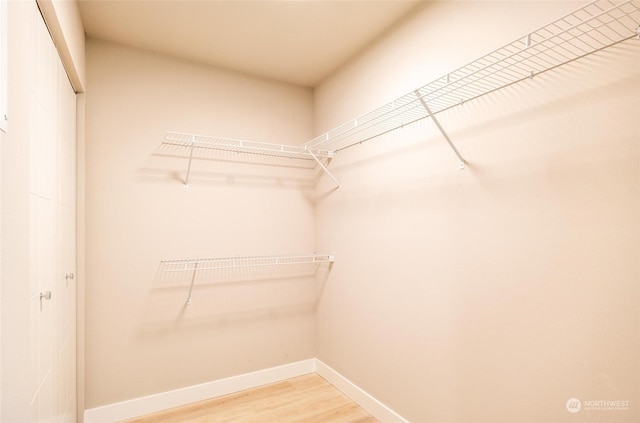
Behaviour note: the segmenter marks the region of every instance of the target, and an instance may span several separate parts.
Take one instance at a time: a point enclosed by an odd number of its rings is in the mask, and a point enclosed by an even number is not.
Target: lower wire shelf
[[[333,263],[335,258],[333,253],[312,253],[308,254],[298,254],[263,256],[254,256],[214,258],[165,260],[161,261],[160,272],[171,272],[184,275],[189,273],[190,277],[189,291],[187,300],[187,304],[191,304],[193,288],[198,272],[216,270],[230,270],[256,267],[279,266],[310,265],[319,265],[323,263]]]

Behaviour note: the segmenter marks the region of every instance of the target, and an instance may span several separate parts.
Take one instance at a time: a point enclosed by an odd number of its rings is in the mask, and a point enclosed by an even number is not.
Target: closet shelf
[[[319,158],[333,158],[334,152],[329,150],[313,149],[308,150],[303,147],[234,139],[184,133],[174,132],[167,132],[163,144],[168,145],[183,147],[187,149],[196,148],[229,151],[239,153],[245,153],[289,158],[307,160],[314,160],[312,154]]]
[[[189,187],[189,179],[192,161],[194,157],[194,151],[199,149],[212,150],[216,150],[284,158],[314,161],[337,182],[320,159],[329,160],[334,156],[334,151],[330,150],[287,145],[234,139],[167,131],[162,145],[181,148],[185,150],[188,154],[188,162],[185,180],[185,190]]]
[[[324,263],[333,263],[335,258],[333,253],[321,254],[323,253],[313,253],[309,254],[298,254],[267,256],[252,256],[236,257],[193,259],[188,259],[166,260],[161,261],[160,272],[178,272],[190,274],[190,286],[188,295],[187,304],[191,304],[193,287],[198,272],[210,270],[220,270],[224,269],[228,270],[259,267],[273,266],[318,265]]]
[[[314,149],[332,149],[337,152],[428,117],[432,117],[461,160],[461,168],[464,161],[448,138],[436,119],[436,114],[500,89],[543,73],[629,39],[640,36],[640,1],[632,0],[621,3],[605,0],[596,0],[536,30],[513,42],[495,50],[381,107],[350,121],[306,143],[307,147]]]
[[[329,262],[334,262],[335,259],[333,253],[327,254],[314,253],[309,254],[270,256],[253,256],[237,257],[194,259],[188,259],[166,260],[161,261],[161,271],[166,272],[175,272],[237,268],[306,264]]]
[[[256,154],[267,154],[300,159],[315,160],[326,174],[340,187],[339,183],[326,167],[331,158],[338,152],[421,120],[430,117],[459,159],[461,169],[465,168],[465,160],[437,119],[437,114],[482,96],[531,78],[632,38],[640,38],[640,0],[629,0],[622,2],[607,0],[596,0],[538,29],[376,109],[341,125],[309,141],[300,147],[244,141],[169,132],[164,143],[189,148],[189,161],[185,186],[187,190],[190,169],[194,148],[208,148]]]

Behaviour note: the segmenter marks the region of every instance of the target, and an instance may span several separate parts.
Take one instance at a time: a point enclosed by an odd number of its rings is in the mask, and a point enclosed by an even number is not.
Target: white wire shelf
[[[332,149],[337,152],[387,133],[427,117],[432,117],[460,160],[464,168],[464,160],[448,138],[436,119],[436,114],[466,102],[548,71],[629,39],[640,36],[640,0],[617,2],[608,0],[596,0],[513,42],[495,50],[381,107],[348,122],[305,143],[311,149]]]
[[[193,288],[198,272],[224,270],[225,272],[250,268],[263,267],[286,267],[315,265],[319,265],[323,263],[333,263],[335,258],[333,253],[312,253],[310,254],[297,254],[266,256],[256,256],[213,258],[165,260],[161,261],[160,268],[160,273],[172,273],[178,275],[184,275],[188,276],[189,288],[187,304],[191,304]]]
[[[189,188],[189,178],[193,159],[198,157],[197,154],[199,150],[216,150],[265,156],[314,161],[337,182],[329,172],[325,164],[329,160],[334,156],[334,151],[323,149],[308,148],[305,146],[295,146],[236,139],[225,138],[168,131],[165,136],[162,145],[184,150],[188,157],[188,161],[185,180],[185,189]],[[321,162],[325,159],[325,163]]]
[[[209,136],[175,132],[167,132],[162,145],[169,145],[187,148],[207,149],[218,150],[261,155],[264,155],[314,161],[312,154],[319,158],[328,158],[333,157],[334,151],[318,149],[312,149],[308,150],[303,147],[270,143],[225,138]]]
[[[584,6],[417,89],[410,92],[383,106],[339,126],[311,140],[300,147],[172,132],[168,132],[163,144],[188,149],[189,158],[185,181],[186,190],[195,149],[213,149],[292,158],[315,161],[339,188],[340,184],[327,168],[327,164],[337,152],[380,136],[426,118],[430,116],[459,159],[461,169],[465,168],[465,160],[438,121],[436,114],[546,72],[632,38],[640,38],[640,0],[629,0],[622,2],[607,0],[596,0]]]
[[[162,266],[161,271],[166,272],[178,272],[200,270],[222,269],[252,267],[290,265],[315,263],[332,262],[335,260],[333,254],[324,254],[314,253],[312,254],[297,255],[263,256],[229,257],[223,258],[189,259],[167,260],[160,261]]]

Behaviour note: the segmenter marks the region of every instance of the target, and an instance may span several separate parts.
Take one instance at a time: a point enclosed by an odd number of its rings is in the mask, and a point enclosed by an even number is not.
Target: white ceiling
[[[262,77],[300,85],[313,87],[409,13],[421,1],[387,0],[291,0],[287,1],[205,0],[196,1],[182,0],[79,0],[80,11],[87,36],[107,40]]]

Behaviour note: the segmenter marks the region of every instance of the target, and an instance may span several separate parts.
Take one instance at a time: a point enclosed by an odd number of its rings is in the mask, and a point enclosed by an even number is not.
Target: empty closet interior
[[[455,403],[462,422],[481,412],[485,421],[498,421],[506,409],[490,405],[507,395],[510,410],[522,410],[532,397],[544,394],[545,406],[531,417],[566,415],[565,400],[579,396],[592,378],[605,377],[628,397],[637,394],[628,356],[637,341],[637,304],[638,150],[638,3],[597,2],[577,9],[574,3],[433,3],[424,5],[383,38],[312,90],[253,79],[90,38],[88,42],[87,171],[87,206],[89,256],[87,302],[87,409],[316,357],[410,421],[440,420]],[[317,253],[333,255],[331,262],[296,262],[296,257]],[[630,336],[626,339],[605,330],[613,323]],[[260,257],[291,254],[290,263]],[[600,385],[587,395],[606,396]],[[607,368],[586,369],[595,359]],[[551,383],[561,371],[564,383]]]
[[[288,80],[201,62],[106,35],[97,18],[110,10],[92,2],[78,3],[85,30],[86,87],[79,108],[83,130],[79,136],[79,262],[78,344],[79,416],[89,423],[122,420],[293,376],[317,372],[381,422],[637,422],[640,415],[640,0],[484,2],[417,1],[405,4],[394,21],[321,77],[302,69]],[[282,8],[293,16],[305,7],[321,10],[329,4],[351,16],[356,31],[355,3],[375,8],[386,2],[231,2],[228,16],[243,7],[248,15]],[[187,31],[203,22],[187,22],[177,13],[166,31]],[[287,68],[296,58],[272,53],[271,60]],[[255,56],[270,54],[269,36]],[[152,2],[161,11],[180,2]],[[224,41],[212,40],[211,49],[225,50]]]

